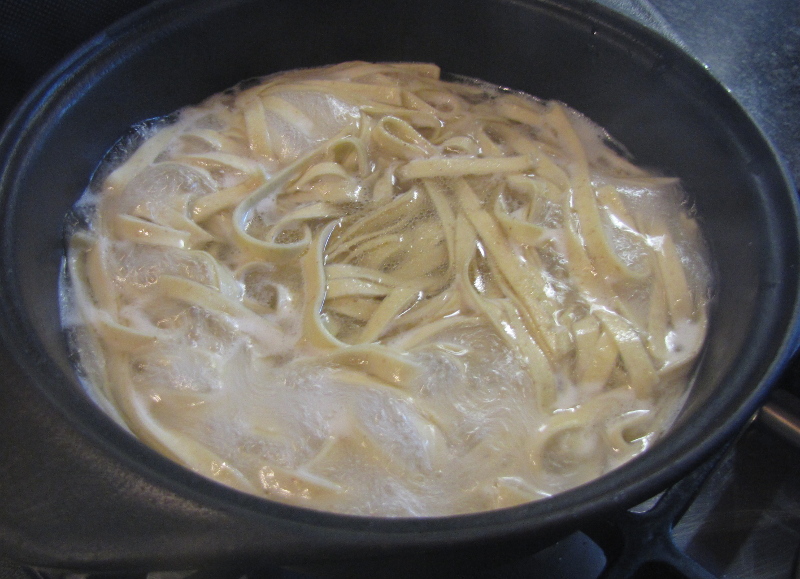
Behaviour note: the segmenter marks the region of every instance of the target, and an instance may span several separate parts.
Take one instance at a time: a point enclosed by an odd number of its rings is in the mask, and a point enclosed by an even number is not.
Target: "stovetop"
[[[541,552],[496,570],[476,572],[475,578],[630,579],[800,579],[800,449],[755,421],[726,449],[661,496],[598,527],[575,534]],[[684,48],[711,71],[742,104],[782,156],[795,180],[800,183],[800,1],[790,0],[598,0],[604,4],[645,24]],[[38,78],[70,51],[110,23],[147,2],[140,0],[86,0],[26,2],[22,0],[0,0],[0,122]],[[280,568],[247,571],[189,570],[184,572],[150,573],[146,579],[262,578],[293,579],[302,576]],[[77,579],[83,575],[60,575],[22,567],[0,552],[0,579],[59,577]],[[800,364],[795,364],[778,387],[800,395]],[[126,574],[125,578],[146,576]]]

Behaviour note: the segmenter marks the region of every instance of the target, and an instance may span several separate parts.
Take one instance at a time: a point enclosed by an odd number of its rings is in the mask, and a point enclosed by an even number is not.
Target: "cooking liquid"
[[[704,338],[710,279],[705,247],[677,182],[639,170],[610,149],[607,134],[573,110],[483,83],[444,83],[433,65],[347,64],[268,77],[258,86],[221,94],[180,112],[175,122],[147,132],[143,144],[100,172],[107,176],[75,206],[83,224],[74,228],[62,291],[62,321],[73,337],[87,388],[98,402],[143,441],[205,476],[267,498],[317,509],[371,516],[434,516],[489,510],[540,499],[595,479],[643,451],[669,426],[684,398]]]

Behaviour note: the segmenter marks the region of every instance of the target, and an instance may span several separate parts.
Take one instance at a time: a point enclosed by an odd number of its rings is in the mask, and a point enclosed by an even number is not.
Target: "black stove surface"
[[[758,423],[749,425],[738,440],[664,494],[595,528],[577,533],[539,553],[497,569],[474,573],[476,579],[526,578],[581,579],[791,579],[800,577],[800,450]],[[780,153],[796,181],[800,183],[800,2],[793,0],[599,0],[607,6],[640,21],[680,45],[708,68],[746,109]],[[6,117],[28,89],[62,57],[98,31],[146,2],[139,0],[47,0],[34,3],[21,0],[0,0],[0,121]],[[303,576],[281,569],[251,570],[194,570],[149,573],[147,579],[273,578],[297,579]],[[11,553],[0,553],[0,579],[102,577],[28,569],[15,564]],[[800,364],[786,373],[780,388],[800,394]],[[137,578],[146,576],[125,574],[113,577]]]

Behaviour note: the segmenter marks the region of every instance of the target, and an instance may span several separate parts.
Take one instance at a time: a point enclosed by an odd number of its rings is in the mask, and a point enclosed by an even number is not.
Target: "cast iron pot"
[[[139,571],[221,566],[288,565],[350,574],[354,569],[394,576],[468,555],[467,560],[497,561],[516,549],[534,550],[609,513],[633,505],[665,488],[734,436],[760,404],[796,346],[798,307],[798,204],[788,175],[758,128],[702,66],[653,33],[599,6],[576,0],[410,0],[327,2],[315,0],[174,0],[148,6],[85,45],[43,80],[12,116],[0,141],[2,246],[0,256],[0,329],[4,342],[0,406],[0,550],[27,564],[92,571]],[[196,102],[243,79],[292,68],[355,60],[437,62],[446,72],[480,78],[569,104],[605,127],[628,148],[637,162],[683,179],[704,228],[716,266],[716,287],[707,346],[691,396],[670,433],[642,456],[594,482],[543,501],[489,513],[428,519],[388,519],[341,516],[278,504],[223,487],[165,459],[130,436],[91,402],[78,383],[59,323],[57,283],[63,252],[63,217],[86,186],[99,159],[132,124]]]

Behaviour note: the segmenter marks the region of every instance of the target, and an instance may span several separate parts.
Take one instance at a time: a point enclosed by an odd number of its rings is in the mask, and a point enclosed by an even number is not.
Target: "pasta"
[[[88,389],[105,409],[148,445],[204,475],[247,492],[311,508],[369,516],[435,516],[489,510],[540,499],[590,481],[644,451],[669,425],[685,396],[706,332],[710,277],[702,239],[676,180],[653,175],[631,164],[603,132],[569,107],[475,81],[443,81],[434,64],[351,62],[330,67],[281,73],[219,94],[144,131],[135,150],[105,169],[76,207],[63,280],[63,323],[72,335]]]

